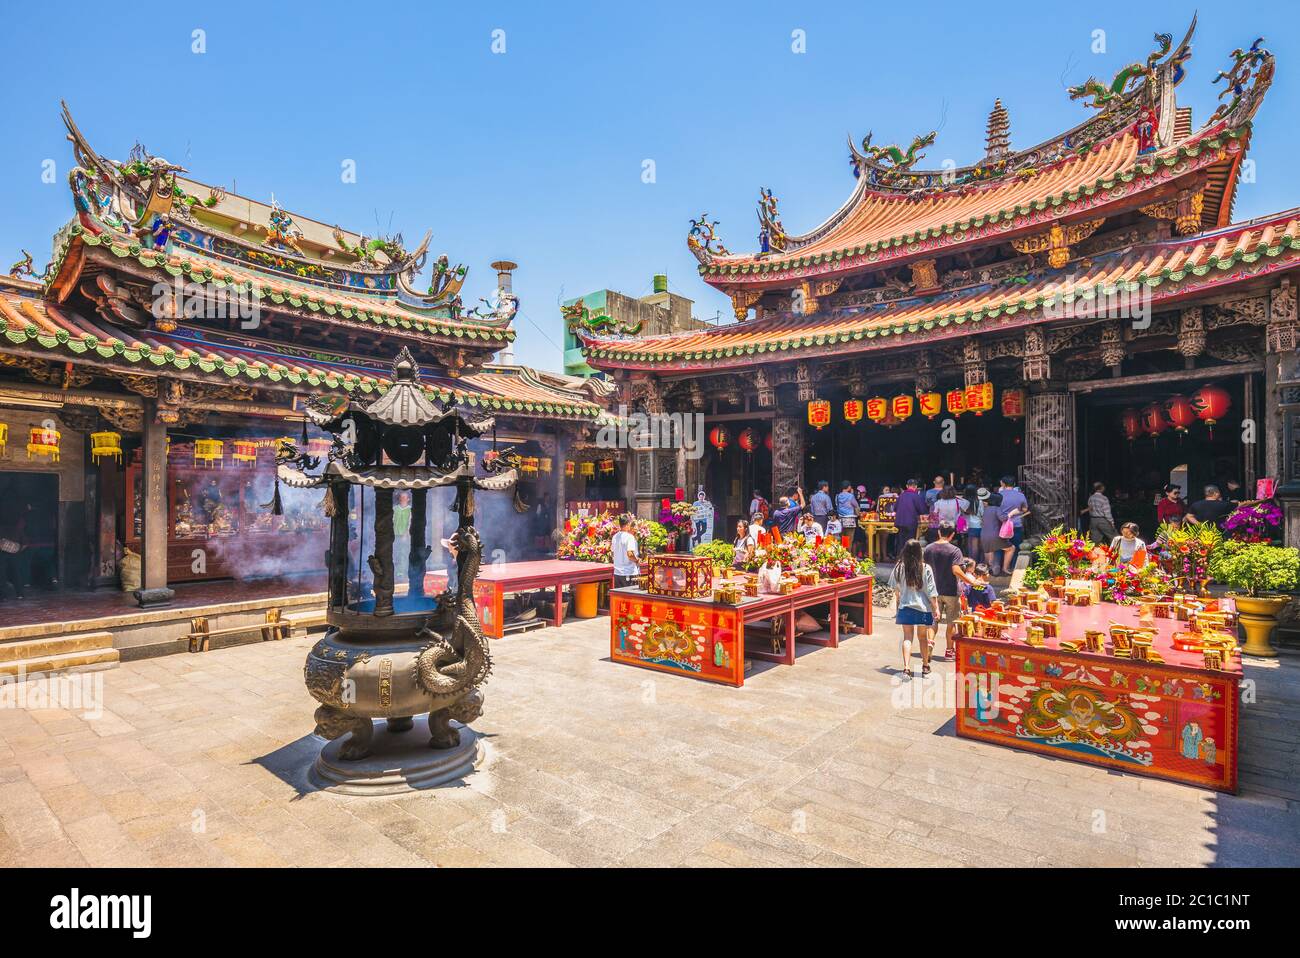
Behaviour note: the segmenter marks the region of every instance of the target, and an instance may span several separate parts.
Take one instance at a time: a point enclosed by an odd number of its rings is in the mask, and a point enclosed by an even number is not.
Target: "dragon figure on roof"
[[[575,334],[636,336],[643,329],[643,322],[639,320],[632,323],[621,323],[604,313],[594,314],[582,300],[568,306],[561,306],[561,312],[568,325],[568,329]]]
[[[1155,48],[1144,61],[1136,61],[1125,66],[1115,74],[1109,84],[1103,84],[1093,75],[1084,82],[1066,89],[1071,100],[1083,100],[1085,106],[1105,112],[1115,109],[1140,87],[1145,85],[1156,73],[1158,68],[1166,67],[1171,84],[1177,86],[1185,76],[1183,65],[1191,55],[1191,38],[1197,25],[1195,15],[1185,37],[1176,48],[1173,44],[1173,35],[1169,33],[1154,34]]]

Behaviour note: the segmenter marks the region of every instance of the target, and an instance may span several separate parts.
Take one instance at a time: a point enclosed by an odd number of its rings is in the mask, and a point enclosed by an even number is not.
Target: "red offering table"
[[[505,594],[540,589],[553,589],[555,610],[552,624],[558,627],[563,624],[563,587],[587,583],[613,582],[613,566],[609,564],[554,559],[513,563],[493,564],[481,567],[474,585],[475,603],[484,633],[493,638],[500,638],[504,635],[503,607]],[[445,588],[447,580],[445,572],[426,573],[425,591],[433,594]]]
[[[839,640],[839,608],[851,597],[860,596],[866,634],[872,633],[871,575],[801,587],[787,595],[768,594],[743,598],[738,606],[706,600],[653,595],[636,588],[610,590],[611,660],[738,687],[743,686],[745,656],[794,665],[795,641],[787,640],[785,655],[745,648],[744,624],[777,617],[786,617],[786,636],[793,636],[796,610],[824,603],[831,607],[829,639],[804,638],[807,642],[837,648]]]
[[[960,736],[1221,791],[1237,791],[1239,687],[1243,675],[1239,655],[1230,655],[1223,670],[1205,669],[1203,655],[1173,648],[1173,632],[1188,630],[1188,623],[1172,619],[1155,619],[1158,635],[1152,646],[1164,660],[1162,664],[1099,653],[1060,651],[1060,638],[1082,641],[1084,629],[1108,630],[1111,623],[1137,628],[1137,606],[1100,605],[1059,607],[1060,637],[1046,637],[1043,649],[1024,645],[1025,624],[1008,628],[1012,641],[956,637],[959,693],[955,728]]]

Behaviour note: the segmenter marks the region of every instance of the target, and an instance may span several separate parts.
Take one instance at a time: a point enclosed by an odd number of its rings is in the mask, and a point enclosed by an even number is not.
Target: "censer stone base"
[[[377,720],[371,753],[361,760],[349,761],[339,758],[339,752],[350,736],[344,736],[325,744],[312,769],[311,779],[324,790],[343,795],[388,795],[430,789],[456,781],[474,772],[484,759],[484,746],[472,728],[454,723],[451,727],[459,730],[459,745],[446,749],[430,749],[426,716],[419,719],[412,728],[402,732],[389,733],[386,720]]]

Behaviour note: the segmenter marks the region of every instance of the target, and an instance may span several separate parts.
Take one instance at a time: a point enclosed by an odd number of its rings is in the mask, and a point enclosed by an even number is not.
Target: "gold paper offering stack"
[[[739,603],[741,599],[739,584],[734,580],[728,579],[721,585],[715,589],[714,596],[714,600],[719,603],[735,605]]]
[[[1118,657],[1132,657],[1132,636],[1133,630],[1127,627],[1117,625],[1112,623],[1110,630],[1110,635],[1113,654]]]
[[[957,637],[969,638],[974,637],[976,630],[976,621],[974,617],[966,613],[955,620],[955,626]]]
[[[1105,649],[1105,631],[1090,629],[1084,631],[1084,646],[1088,652],[1097,653],[1103,653]]]
[[[1028,625],[1025,641],[1027,645],[1037,648],[1041,648],[1045,645],[1043,628],[1039,625],[1035,624]]]

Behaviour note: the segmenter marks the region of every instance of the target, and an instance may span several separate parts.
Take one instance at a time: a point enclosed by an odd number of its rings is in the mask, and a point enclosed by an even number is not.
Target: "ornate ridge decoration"
[[[562,316],[566,320],[569,331],[580,337],[585,335],[600,336],[637,336],[643,328],[643,322],[639,320],[633,323],[618,322],[606,314],[593,314],[584,302],[580,300],[573,304],[561,307]]]
[[[1184,78],[1183,64],[1191,55],[1190,41],[1196,25],[1195,15],[1186,35],[1178,47],[1174,49],[1172,33],[1155,33],[1156,49],[1142,62],[1131,63],[1117,72],[1108,85],[1101,84],[1095,76],[1076,86],[1068,88],[1069,98],[1075,100],[1085,100],[1084,106],[1103,111],[1111,111],[1123,104],[1155,77],[1159,66],[1170,68],[1172,81],[1175,86]]]
[[[707,212],[703,212],[698,219],[691,219],[687,242],[690,250],[702,264],[707,264],[716,256],[727,256],[731,254],[717,237],[716,230],[719,220],[709,221]]]
[[[759,236],[760,256],[772,252],[785,252],[788,238],[780,219],[778,209],[778,201],[770,189],[759,188],[758,214],[760,229]]]
[[[1249,113],[1253,112],[1263,94],[1271,84],[1275,67],[1273,54],[1262,47],[1264,37],[1258,37],[1247,50],[1236,49],[1231,52],[1232,64],[1228,70],[1218,72],[1213,83],[1226,81],[1225,88],[1218,94],[1218,99],[1222,100],[1231,94],[1231,99],[1219,106],[1211,117],[1212,121],[1235,115],[1244,105]]]
[[[905,152],[898,145],[872,146],[873,133],[869,131],[862,140],[861,151],[855,148],[850,139],[851,161],[856,178],[868,173],[868,182],[891,186],[905,173],[910,171],[918,160],[925,156],[919,151],[932,145],[937,137],[937,131],[916,135]]]
[[[1063,225],[1055,222],[1048,231],[1030,236],[1011,240],[1011,244],[1018,252],[1029,254],[1047,252],[1049,266],[1058,269],[1062,267],[1070,260],[1070,247],[1091,236],[1104,223],[1103,218]]]

